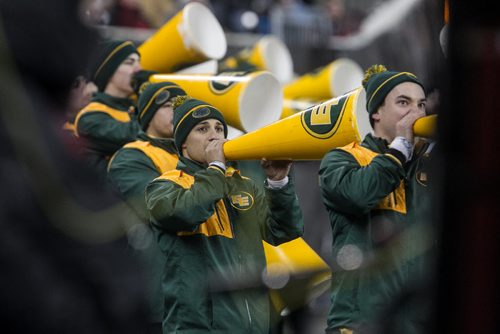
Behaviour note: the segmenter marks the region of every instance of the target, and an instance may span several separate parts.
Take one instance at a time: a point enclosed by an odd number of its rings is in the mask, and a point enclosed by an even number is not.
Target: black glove
[[[156,71],[142,70],[133,75],[131,85],[136,95],[139,95],[143,90],[149,83],[149,79],[151,75],[157,74],[160,73]]]

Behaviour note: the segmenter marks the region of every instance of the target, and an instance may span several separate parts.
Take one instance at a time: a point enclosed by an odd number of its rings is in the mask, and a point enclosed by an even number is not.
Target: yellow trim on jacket
[[[147,157],[151,159],[159,173],[162,174],[168,171],[173,170],[176,168],[179,159],[177,155],[164,150],[164,149],[157,147],[146,141],[138,140],[137,141],[128,143],[123,148],[131,148],[139,150],[143,152]]]
[[[126,111],[124,111],[112,108],[102,103],[98,102],[90,102],[87,106],[80,110],[75,119],[74,125],[75,127],[75,133],[78,137],[78,123],[81,117],[85,114],[89,112],[99,112],[104,113],[108,115],[119,122],[126,123],[131,121],[130,114]]]
[[[234,238],[234,236],[229,217],[224,201],[222,199],[216,202],[214,214],[204,222],[197,227],[195,231],[181,231],[176,234],[179,236],[189,236],[197,234],[202,234],[208,237],[217,235],[229,238]],[[193,176],[179,170],[172,170],[165,173],[156,179],[163,179],[171,181],[186,189],[190,189],[195,180]],[[226,176],[231,176],[233,172],[229,171],[230,175],[226,172]]]
[[[406,205],[406,201],[405,186],[403,181],[401,181],[397,189],[387,196],[379,203],[375,209],[390,210],[405,214],[407,213]],[[379,154],[358,144],[354,142],[348,145],[338,148],[352,155],[361,166],[367,166]]]

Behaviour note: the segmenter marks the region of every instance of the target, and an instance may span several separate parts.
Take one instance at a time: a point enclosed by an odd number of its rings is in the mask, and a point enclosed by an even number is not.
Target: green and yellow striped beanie
[[[140,54],[131,41],[109,41],[97,46],[97,51],[93,58],[90,70],[91,79],[96,85],[100,92],[104,91],[109,81],[122,62],[130,55],[134,53]]]
[[[203,101],[188,97],[189,96],[179,96],[173,100],[174,116],[173,115],[174,136],[175,144],[180,154],[182,154],[182,145],[192,129],[194,127],[199,123],[207,119],[218,119],[224,126],[224,133],[226,138],[228,132],[227,125],[222,113],[216,108]]]
[[[144,131],[146,130],[150,122],[160,107],[164,105],[167,102],[178,96],[183,96],[187,93],[179,86],[172,82],[160,82],[162,83],[147,84],[139,95],[138,104],[138,121]]]
[[[384,65],[373,65],[366,71],[362,83],[366,93],[366,108],[370,116],[371,115],[376,112],[379,107],[384,101],[388,93],[396,86],[404,82],[412,82],[421,86],[425,90],[423,84],[419,81],[415,75],[409,72],[404,72],[388,71]]]

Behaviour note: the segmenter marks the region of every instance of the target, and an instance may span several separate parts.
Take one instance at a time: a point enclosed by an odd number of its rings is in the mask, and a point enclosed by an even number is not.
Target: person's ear
[[[376,122],[380,120],[380,113],[378,109],[377,111],[373,113],[370,117],[372,118],[374,122]]]

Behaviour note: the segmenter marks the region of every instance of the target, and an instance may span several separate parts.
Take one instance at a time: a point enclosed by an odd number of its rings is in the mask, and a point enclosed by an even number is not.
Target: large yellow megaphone
[[[343,146],[353,141],[360,141],[362,137],[371,130],[368,119],[368,115],[365,108],[365,92],[361,87],[342,96],[332,99],[274,123],[225,143],[223,148],[227,160],[253,160],[265,157],[274,160],[283,159],[306,160],[314,160],[321,159],[325,153],[336,147]]]
[[[325,291],[329,288],[332,274],[330,268],[324,260],[301,238],[298,238],[275,247],[263,241],[266,260],[266,273],[263,277],[263,281],[271,291],[271,300],[275,308],[281,313],[285,308],[293,309],[304,305]]]
[[[267,35],[260,38],[256,44],[251,48],[244,49],[237,54],[222,61],[220,68],[225,71],[232,70],[237,70],[246,63],[254,66],[259,70],[266,70],[274,74],[282,84],[289,82],[293,77],[293,63],[291,55],[287,47],[278,37],[271,35]]]
[[[230,125],[244,132],[254,131],[279,119],[282,107],[282,89],[278,80],[271,73],[264,71],[259,71],[247,74],[243,72],[233,72],[221,73],[217,76],[203,75],[159,74],[152,75],[149,79],[150,82],[158,82],[169,81],[177,83],[191,96],[204,101],[219,109],[224,115],[226,122]]]
[[[283,87],[284,97],[289,99],[306,98],[314,100],[319,100],[323,101],[346,93],[358,87],[363,78],[363,70],[357,63],[352,60],[345,58],[340,58],[327,65],[311,73],[301,76]]]
[[[304,160],[319,160],[329,151],[334,148],[343,146],[355,141],[359,142],[372,130],[366,110],[366,101],[364,88],[360,87],[342,96],[334,98],[252,132],[243,135],[225,143],[223,147],[226,160],[254,160],[264,158],[275,160],[283,159]],[[414,135],[422,137],[433,137],[437,116],[426,116],[416,121],[414,125]]]
[[[224,32],[219,22],[210,10],[205,6],[197,2],[192,2],[187,5],[153,35],[141,45],[138,48],[141,55],[141,65],[144,69],[164,73],[172,72],[183,67],[201,62],[210,59],[221,59],[225,56],[227,49],[227,43]]]

